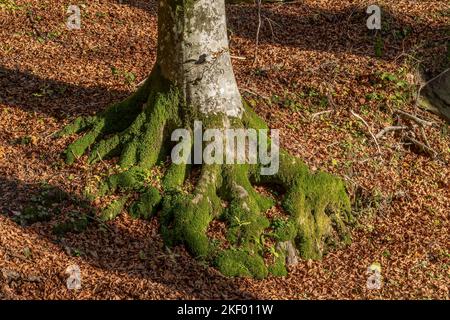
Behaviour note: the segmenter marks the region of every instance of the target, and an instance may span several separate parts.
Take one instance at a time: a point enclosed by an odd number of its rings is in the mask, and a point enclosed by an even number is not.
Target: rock
[[[447,71],[440,76],[436,79],[431,81],[421,92],[422,97],[421,97],[419,102],[421,107],[432,112],[439,114],[443,117],[450,123],[450,71]]]
[[[290,266],[298,264],[299,260],[299,257],[297,249],[296,249],[294,244],[290,241],[287,241],[283,242],[279,242],[276,246],[277,251],[279,251],[285,254],[286,258],[286,266]]]

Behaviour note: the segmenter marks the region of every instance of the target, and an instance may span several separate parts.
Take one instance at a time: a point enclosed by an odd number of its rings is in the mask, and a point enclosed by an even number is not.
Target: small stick
[[[231,55],[229,56],[233,59],[240,60],[247,60],[247,58],[246,57],[238,56]]]
[[[138,82],[137,87],[139,87],[143,85],[147,79],[146,77],[145,79],[143,79],[139,84]]]
[[[351,114],[360,120],[365,124],[377,147],[379,155],[380,153],[381,155],[381,150],[376,137],[375,136],[372,132],[371,128],[368,124],[362,117],[357,114],[352,110],[350,110]]]
[[[330,113],[334,110],[328,109],[330,110],[327,110],[319,112],[314,113],[311,117],[311,121],[314,121],[315,118],[319,116],[325,114]]]
[[[420,128],[420,129],[423,140],[424,139],[425,143],[429,148],[430,146],[430,145],[428,141],[428,139],[426,135],[425,131],[423,127]]]
[[[245,88],[243,88],[243,91],[248,93],[252,95],[260,97],[268,101],[270,101],[270,98],[267,97],[258,93]]]
[[[258,58],[258,54],[259,40],[262,23],[261,11],[262,1],[263,0],[256,0],[257,4],[258,16],[258,25],[256,35],[256,41],[255,54],[254,58],[253,65],[256,65]]]
[[[379,139],[384,135],[389,132],[400,130],[405,130],[410,128],[406,126],[388,126],[381,130],[375,137],[378,139]]]

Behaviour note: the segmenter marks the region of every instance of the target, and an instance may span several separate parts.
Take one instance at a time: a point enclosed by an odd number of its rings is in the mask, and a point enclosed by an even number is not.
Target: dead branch
[[[379,139],[387,133],[394,131],[402,130],[406,130],[410,128],[406,126],[388,126],[383,129],[377,134],[374,136],[378,139]]]
[[[243,88],[242,91],[258,97],[260,97],[269,102],[271,101],[270,98],[261,94],[246,88]]]
[[[138,86],[136,87],[139,87],[143,85],[147,79],[146,77],[145,79],[144,79],[136,85]]]
[[[430,121],[424,120],[416,116],[401,110],[395,110],[395,114],[396,113],[402,117],[413,121],[422,126],[432,126],[434,123]]]
[[[436,158],[438,153],[435,150],[421,142],[409,136],[407,136],[405,137],[406,141],[407,141],[413,144],[417,147],[422,151],[426,153],[432,157],[432,158]]]
[[[232,59],[239,60],[244,60],[248,59],[246,57],[238,56],[230,55],[231,60]]]
[[[370,126],[368,124],[362,117],[357,114],[352,110],[350,110],[351,114],[357,118],[364,123],[373,139],[377,147],[378,153],[381,154],[381,150],[379,145],[377,139],[373,133]]]

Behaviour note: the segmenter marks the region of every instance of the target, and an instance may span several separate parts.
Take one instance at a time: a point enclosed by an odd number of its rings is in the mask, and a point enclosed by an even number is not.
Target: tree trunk
[[[199,0],[193,1],[169,0],[159,2],[158,27],[158,47],[157,64],[160,68],[163,76],[177,86],[182,93],[182,97],[189,105],[197,107],[203,114],[223,114],[234,117],[240,117],[243,111],[242,102],[236,82],[231,63],[227,34],[224,0]]]

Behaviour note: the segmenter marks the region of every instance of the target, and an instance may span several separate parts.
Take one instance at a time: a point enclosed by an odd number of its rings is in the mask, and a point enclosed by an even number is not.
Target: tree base
[[[59,136],[87,132],[67,147],[66,160],[69,165],[90,149],[89,163],[93,163],[104,158],[119,156],[119,164],[125,171],[108,177],[99,186],[99,196],[120,192],[123,196],[109,205],[101,214],[104,221],[115,218],[130,201],[130,193],[140,193],[139,198],[130,205],[128,211],[133,217],[147,219],[160,212],[161,232],[165,242],[169,246],[184,244],[195,257],[203,259],[215,266],[226,276],[243,276],[263,278],[270,273],[280,276],[286,275],[286,260],[289,254],[284,246],[274,246],[275,243],[293,243],[303,259],[320,259],[329,248],[349,242],[348,224],[352,221],[349,198],[346,193],[344,183],[339,179],[323,172],[311,173],[303,162],[281,150],[279,172],[271,176],[259,175],[259,165],[242,164],[230,165],[206,165],[198,166],[170,164],[162,181],[161,191],[147,184],[151,168],[161,161],[165,161],[171,152],[170,132],[180,127],[192,129],[193,119],[201,119],[206,127],[216,127],[223,124],[224,120],[230,120],[233,127],[242,128],[265,129],[266,125],[246,104],[243,119],[226,119],[222,116],[206,117],[185,106],[174,87],[164,80],[156,68],[144,85],[133,95],[96,116],[79,118],[62,130]],[[255,191],[254,185],[277,186],[285,190],[282,204],[287,214],[283,219],[271,220],[265,214],[274,204],[274,200]],[[227,228],[225,240],[213,240],[208,237],[208,228],[213,220],[224,221]],[[201,170],[193,189],[188,193],[184,187],[186,181],[191,178],[196,169]]]

